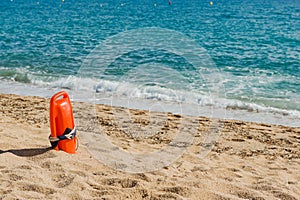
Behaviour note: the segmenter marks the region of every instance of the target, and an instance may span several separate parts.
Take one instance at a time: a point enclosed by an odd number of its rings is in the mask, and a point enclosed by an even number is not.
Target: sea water
[[[49,97],[57,91],[66,89],[74,100],[123,106],[142,109],[171,112],[183,114],[243,120],[300,127],[300,1],[294,0],[279,1],[241,0],[226,1],[222,0],[209,1],[203,0],[164,1],[120,0],[50,0],[1,0],[0,8],[0,92]]]

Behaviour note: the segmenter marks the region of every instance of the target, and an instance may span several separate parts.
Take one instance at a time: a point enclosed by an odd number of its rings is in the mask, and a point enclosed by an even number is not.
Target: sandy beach
[[[206,140],[209,136],[213,120],[203,117],[192,117],[176,115],[169,113],[149,113],[145,111],[99,105],[95,106],[85,103],[73,103],[73,108],[79,139],[79,147],[77,153],[72,155],[61,151],[51,150],[48,138],[50,132],[49,123],[49,99],[38,97],[32,97],[1,94],[0,101],[0,200],[17,199],[184,199],[300,199],[300,128],[289,127],[229,120],[217,120],[218,134],[215,139],[210,141],[210,147],[203,155]],[[183,155],[167,166],[152,171],[129,173],[121,168],[111,166],[102,162],[92,153],[98,150],[95,145],[86,143],[87,137],[97,126],[103,135],[125,152],[142,153],[159,150],[170,143],[180,128],[184,132],[193,136],[192,144],[186,146]],[[147,137],[126,134],[126,129],[132,129],[133,125],[139,125],[139,130],[145,130],[151,126],[153,134]],[[126,118],[126,113],[130,113],[130,119]],[[96,111],[94,116],[91,111]],[[186,122],[182,127],[182,121]]]

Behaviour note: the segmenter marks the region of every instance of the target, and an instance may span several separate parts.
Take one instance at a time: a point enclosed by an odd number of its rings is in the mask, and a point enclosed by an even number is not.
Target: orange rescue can
[[[70,99],[68,95],[64,90],[53,95],[50,101],[50,123],[51,133],[50,137],[55,138],[60,137],[58,136],[63,136],[67,128],[73,130],[75,129],[74,119]],[[76,136],[71,139],[65,139],[59,140],[57,145],[52,147],[56,150],[60,150],[64,151],[68,153],[74,154],[76,150],[77,146],[77,140]]]

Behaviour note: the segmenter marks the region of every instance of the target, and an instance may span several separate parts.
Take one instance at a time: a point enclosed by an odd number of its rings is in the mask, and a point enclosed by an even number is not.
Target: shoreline
[[[79,148],[76,154],[72,155],[59,151],[50,150],[48,138],[49,132],[49,98],[0,94],[0,174],[0,196],[4,199],[12,199],[16,198],[27,199],[55,199],[59,198],[76,199],[89,199],[93,198],[120,199],[128,198],[133,199],[237,199],[241,198],[262,199],[278,198],[283,199],[298,199],[300,195],[300,178],[299,174],[300,160],[300,128],[275,125],[253,123],[234,120],[221,120],[220,133],[214,140],[206,140],[211,136],[209,131],[213,120],[205,117],[196,117],[184,116],[168,113],[152,112],[150,116],[147,111],[102,105],[97,105],[95,115],[89,111],[94,105],[83,103],[72,102],[74,115],[79,134]],[[103,143],[90,144],[88,139],[97,140],[92,133],[99,131],[113,143],[126,153],[147,155],[148,152],[156,152],[171,143],[179,129],[194,136],[192,142],[179,157],[169,163],[164,163],[167,159],[162,158],[162,167],[136,173],[126,173],[127,166],[113,165],[100,159],[105,154],[97,149],[99,146],[105,148]],[[140,128],[155,130],[158,134],[144,136],[128,134]],[[208,142],[214,143],[209,151],[205,152]],[[145,168],[152,163],[144,163]],[[96,123],[99,129],[90,123]],[[115,159],[115,164],[122,161]],[[130,118],[126,117],[130,112]]]
[[[117,96],[112,96],[100,93],[90,93],[92,92],[83,93],[66,88],[62,89],[45,86],[44,88],[36,85],[13,82],[6,82],[0,81],[0,94],[12,94],[24,96],[38,96],[42,98],[50,98],[55,93],[59,91],[64,90],[69,93],[71,100],[77,102],[93,103],[101,105],[102,104],[110,106],[123,107],[142,110],[150,110],[154,112],[170,112],[177,114],[185,115],[194,117],[201,116],[226,120],[239,120],[247,122],[259,123],[295,127],[300,127],[300,117],[294,113],[286,114],[288,113],[279,113],[279,111],[265,111],[249,110],[249,108],[241,109],[230,106],[226,108],[215,106],[204,106],[192,104],[161,101],[157,101],[149,99],[138,99],[136,98],[133,100],[127,97]],[[12,92],[12,87],[15,89]],[[295,112],[293,111],[285,111],[288,112]]]

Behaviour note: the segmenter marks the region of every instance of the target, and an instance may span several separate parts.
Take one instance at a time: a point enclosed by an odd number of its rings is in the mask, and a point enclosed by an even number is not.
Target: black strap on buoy
[[[51,144],[51,147],[54,148],[58,145],[58,142],[62,140],[69,139],[71,140],[72,139],[76,136],[76,128],[75,126],[73,130],[69,128],[66,128],[66,129],[63,134],[63,135],[56,137],[51,137],[51,135],[49,136],[49,140]]]

